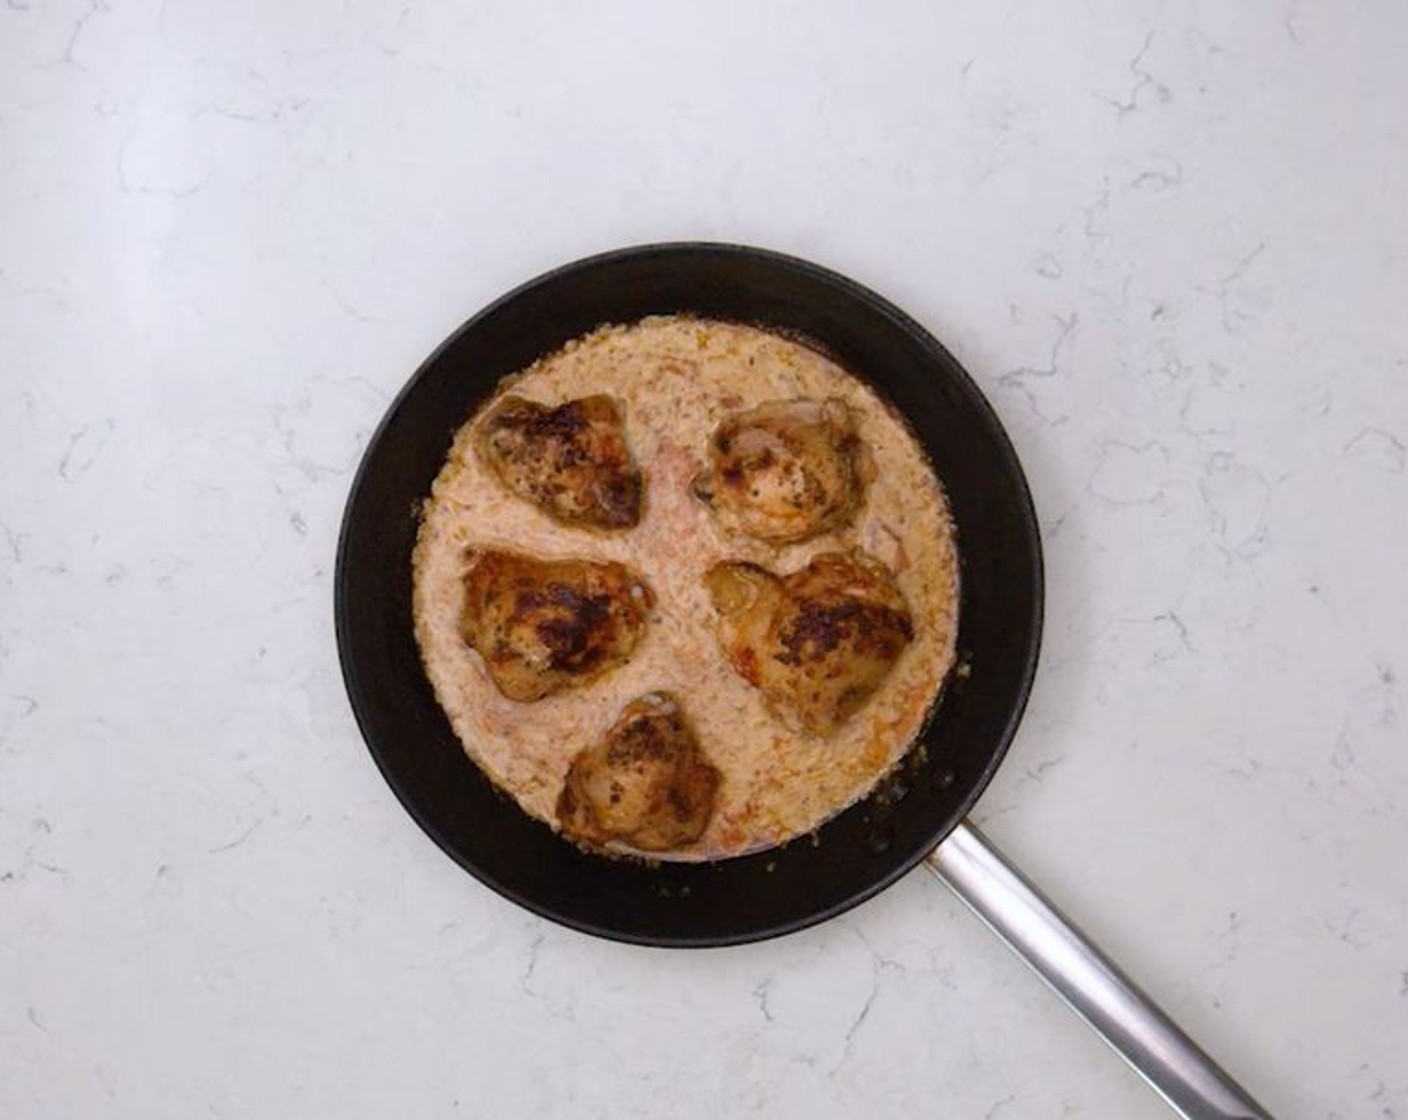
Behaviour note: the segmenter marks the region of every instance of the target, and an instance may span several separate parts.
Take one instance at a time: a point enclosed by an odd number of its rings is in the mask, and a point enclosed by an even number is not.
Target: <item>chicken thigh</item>
[[[703,756],[696,739],[675,698],[666,692],[651,692],[631,702],[601,740],[580,750],[571,764],[556,808],[563,833],[588,845],[600,846],[615,839],[643,851],[666,851],[696,841],[709,824],[720,774]]]
[[[710,507],[726,529],[772,543],[794,543],[849,524],[858,510],[874,466],[858,435],[855,420],[848,406],[840,399],[769,400],[751,409],[729,415],[716,428],[709,442],[709,467],[695,478],[693,492]]]
[[[504,550],[491,549],[468,553],[469,566],[464,577],[465,598],[460,623],[461,637],[482,656],[490,678],[504,696],[516,701],[534,701],[562,690],[584,685],[628,660],[641,638],[655,597],[641,576],[619,563],[575,559],[543,560]]]
[[[851,553],[827,553],[816,556],[807,566],[784,577],[745,561],[717,563],[704,577],[719,619],[718,638],[734,670],[761,690],[772,706],[795,716],[805,730],[823,736],[831,734],[875,693],[913,636],[911,617],[905,600],[888,568],[859,549]]]
[[[477,433],[478,453],[508,490],[541,508],[552,519],[566,525],[610,530],[629,529],[640,520],[643,488],[642,477],[626,440],[622,411],[614,397],[599,394],[571,400],[554,408],[509,395],[485,414]]]

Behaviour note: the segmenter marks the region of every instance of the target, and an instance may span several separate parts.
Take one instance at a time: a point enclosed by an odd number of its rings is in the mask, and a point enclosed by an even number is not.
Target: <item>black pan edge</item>
[[[551,270],[513,289],[467,321],[431,354],[399,393],[368,443],[351,485],[339,537],[333,602],[339,658],[357,723],[381,773],[408,812],[439,847],[488,887],[537,914],[588,934],[632,943],[666,947],[711,947],[749,942],[806,928],[860,904],[908,872],[968,813],[995,772],[1017,730],[1037,668],[1044,598],[1043,563],[1035,509],[1017,455],[990,404],[948,351],[911,317],[866,287],[816,264],[771,251],[730,244],[681,242],[643,245],[602,253]],[[984,742],[955,769],[945,758],[945,714],[989,690],[991,658],[974,660],[971,680],[953,682],[923,739],[931,758],[925,784],[893,811],[864,801],[822,827],[815,843],[806,837],[770,852],[711,865],[668,865],[652,868],[587,856],[565,844],[496,791],[464,786],[465,800],[522,853],[521,862],[498,860],[496,839],[475,835],[456,812],[448,815],[416,767],[407,762],[434,734],[435,711],[423,711],[425,696],[388,701],[383,673],[400,673],[405,692],[416,692],[404,659],[389,661],[374,648],[377,634],[395,644],[390,626],[368,624],[366,587],[368,503],[380,500],[389,442],[444,446],[420,449],[438,465],[461,416],[410,440],[397,426],[464,341],[522,303],[559,290],[579,291],[584,280],[610,277],[621,271],[747,276],[793,283],[869,322],[868,330],[926,357],[941,388],[994,465],[992,493],[1000,498],[1004,522],[1001,567],[1012,572],[1015,603],[1002,606],[1010,635],[1000,667],[1002,702],[990,698],[982,722]],[[720,314],[717,292],[697,306],[677,302],[658,310],[712,314],[798,330],[836,354],[836,336],[762,316]],[[790,876],[827,871],[828,866],[846,870],[846,889],[807,895]],[[967,596],[975,575],[983,585],[994,580],[965,566],[959,653],[970,653]],[[889,845],[869,842],[878,828],[897,833]],[[786,904],[769,906],[758,894],[777,894],[783,884]],[[733,921],[709,917],[729,905],[740,912]],[[459,767],[479,775],[454,742]],[[964,519],[956,518],[966,566]],[[525,866],[534,859],[552,864],[546,870]],[[592,888],[608,887],[610,906]],[[902,408],[921,437],[919,420]],[[637,313],[597,321],[627,321]],[[886,385],[867,375],[893,401]]]

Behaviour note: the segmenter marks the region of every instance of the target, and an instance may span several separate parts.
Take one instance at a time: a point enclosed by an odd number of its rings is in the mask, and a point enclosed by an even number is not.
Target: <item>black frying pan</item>
[[[880,296],[831,271],[775,253],[728,245],[672,244],[621,250],[568,265],[519,287],[467,322],[426,361],[396,399],[368,447],[349,496],[337,559],[335,612],[342,668],[358,724],[381,771],[407,810],[445,852],[492,889],[547,918],[598,936],[658,946],[721,946],[799,930],[857,905],[906,873],[956,830],[951,861],[930,863],[994,924],[1004,924],[973,897],[1004,868],[964,819],[998,766],[1017,728],[1035,673],[1042,619],[1043,579],[1038,525],[1021,467],[993,411],[958,362],[918,324]],[[448,452],[455,431],[507,375],[602,323],[680,312],[750,323],[802,336],[870,383],[906,415],[945,484],[958,532],[961,568],[959,655],[970,671],[951,681],[932,720],[894,778],[810,836],[766,852],[716,863],[647,865],[586,855],[520,810],[468,759],[439,707],[420,663],[411,623],[411,557],[419,507]],[[1254,1111],[1185,1112],[1191,1116],[1265,1115]]]

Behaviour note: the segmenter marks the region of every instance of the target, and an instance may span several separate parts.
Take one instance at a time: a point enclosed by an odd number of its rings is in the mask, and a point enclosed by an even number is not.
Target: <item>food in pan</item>
[[[540,507],[548,515],[561,523],[608,530],[625,529],[638,523],[641,507],[642,480],[626,439],[620,406],[610,395],[594,394],[551,407],[510,394],[501,398],[478,425],[478,453],[508,489]]]
[[[858,435],[854,417],[844,401],[834,398],[823,401],[800,399],[769,401],[725,417],[709,439],[709,466],[694,482],[694,493],[712,509],[725,527],[762,540],[782,544],[802,541],[849,523],[858,509],[874,463]]]
[[[710,569],[705,578],[714,606],[720,615],[719,640],[733,668],[760,691],[784,717],[791,715],[811,734],[830,736],[872,696],[914,636],[911,615],[890,571],[858,549],[855,553],[827,553],[815,557],[802,569],[782,577],[752,562],[724,561]]]
[[[641,639],[653,599],[646,581],[621,563],[577,559],[542,559],[499,548],[465,552],[464,597],[460,613],[461,635],[468,646],[479,653],[490,680],[504,696],[517,701],[535,701],[567,688],[583,687],[628,659]]]
[[[738,856],[803,836],[871,790],[913,744],[954,660],[959,563],[943,489],[907,425],[867,384],[804,343],[749,326],[674,315],[594,330],[510,377],[461,428],[424,506],[413,561],[415,635],[435,694],[470,757],[525,810],[581,845],[607,853],[696,861]],[[633,478],[637,523],[615,514],[582,518],[578,510],[612,505],[610,479]],[[636,751],[638,735],[659,744]]]
[[[585,747],[572,759],[556,809],[564,834],[593,846],[617,840],[644,852],[673,849],[697,840],[709,822],[719,781],[718,771],[707,761],[677,699],[666,693],[651,693],[631,702],[600,741]]]

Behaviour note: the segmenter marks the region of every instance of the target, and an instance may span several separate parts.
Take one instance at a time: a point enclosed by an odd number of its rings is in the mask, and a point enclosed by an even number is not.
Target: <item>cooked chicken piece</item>
[[[859,438],[854,417],[841,399],[772,400],[745,411],[731,414],[718,425],[709,442],[709,467],[695,478],[694,493],[712,509],[726,529],[770,542],[791,544],[848,524],[857,513],[874,468],[868,451]]]
[[[718,638],[735,671],[761,690],[773,706],[794,714],[806,730],[822,736],[831,734],[876,691],[914,635],[909,610],[892,574],[872,556],[859,551],[818,555],[805,568],[781,577],[759,566],[742,562],[722,562],[704,576],[715,608],[721,613]]]
[[[459,628],[465,641],[481,655],[492,680],[502,694],[512,700],[533,701],[562,690],[586,684],[629,659],[644,632],[647,615],[655,600],[643,578],[621,564],[577,559],[543,560],[508,551],[487,550],[467,553],[470,565],[464,577],[465,600]]]
[[[615,839],[643,851],[662,851],[680,847],[700,838],[710,820],[720,773],[703,757],[696,738],[673,695],[652,691],[629,704],[600,741],[581,750],[571,763],[556,810],[564,834],[596,847]]]
[[[642,478],[625,438],[623,414],[614,397],[593,394],[552,408],[514,396],[507,396],[484,416],[477,431],[477,451],[508,490],[540,507],[550,518],[567,525],[607,529],[626,529],[639,523],[642,500]]]

